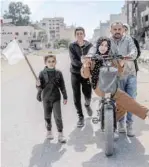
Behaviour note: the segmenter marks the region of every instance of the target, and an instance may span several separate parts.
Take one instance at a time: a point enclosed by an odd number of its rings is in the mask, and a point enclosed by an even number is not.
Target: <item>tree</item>
[[[59,42],[59,46],[62,45],[66,47],[67,48],[68,48],[70,41],[66,39],[61,39]]]
[[[3,19],[12,19],[12,23],[17,26],[24,26],[29,25],[30,21],[30,13],[31,15],[30,8],[29,9],[28,5],[25,5],[21,2],[12,2],[9,4],[9,8],[7,12],[6,10],[5,13],[3,17],[5,18]]]

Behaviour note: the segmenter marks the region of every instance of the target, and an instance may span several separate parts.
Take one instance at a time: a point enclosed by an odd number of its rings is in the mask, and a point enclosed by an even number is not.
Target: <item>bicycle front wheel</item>
[[[108,104],[105,104],[104,107],[104,120],[105,136],[105,153],[108,157],[109,156],[113,155],[114,149],[114,117],[113,110],[113,106]]]

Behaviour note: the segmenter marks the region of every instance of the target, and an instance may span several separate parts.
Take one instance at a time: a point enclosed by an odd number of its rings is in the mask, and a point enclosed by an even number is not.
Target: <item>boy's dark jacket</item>
[[[63,76],[61,71],[55,69],[51,70],[46,67],[45,66],[44,70],[41,71],[39,75],[39,79],[41,84],[41,86],[36,88],[38,88],[37,100],[41,101],[41,99],[45,102],[47,101],[54,102],[61,99],[60,90],[63,96],[63,99],[67,99],[67,94],[64,81]]]
[[[69,46],[69,54],[71,62],[71,67],[70,69],[71,73],[75,73],[80,74],[80,70],[82,66],[81,60],[81,56],[83,56],[88,55],[86,54],[90,51],[89,50],[92,46],[93,45],[89,42],[87,41],[86,40],[84,45],[80,47],[78,43],[76,42],[71,43]]]

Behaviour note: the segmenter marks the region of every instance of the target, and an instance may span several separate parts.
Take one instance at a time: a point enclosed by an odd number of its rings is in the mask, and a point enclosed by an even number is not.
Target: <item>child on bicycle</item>
[[[52,109],[53,111],[54,117],[57,127],[59,133],[58,140],[61,143],[65,143],[66,141],[63,135],[63,125],[61,111],[61,98],[60,91],[61,91],[64,101],[63,99],[64,106],[67,102],[67,95],[64,81],[63,77],[62,72],[56,69],[56,56],[52,55],[49,55],[44,57],[45,67],[40,73],[39,75],[39,79],[37,81],[36,86],[38,89],[37,100],[39,101],[43,101],[44,115],[45,120],[46,124],[47,132],[47,138],[51,140],[54,138],[52,134],[52,125],[51,121]]]
[[[116,101],[117,111],[116,113],[117,121],[121,119],[125,114],[127,111],[131,111],[134,114],[143,119],[145,119],[148,115],[149,117],[149,109],[143,106],[142,106],[138,103],[132,98],[127,94],[121,90],[117,88],[116,92],[113,93],[113,97],[112,98]],[[90,78],[92,85],[93,88],[96,94],[97,95],[102,97],[106,94],[100,90],[99,85],[99,79],[100,67],[102,66],[102,62],[98,60],[94,61],[93,61],[89,58],[85,57],[83,61],[82,60],[83,65],[81,69],[81,75],[85,78]],[[96,45],[96,54],[100,56],[108,55],[111,47],[111,43],[109,38],[106,38],[102,37],[98,39]],[[119,75],[122,75],[123,73],[123,68],[120,61],[112,61],[111,64],[113,66],[117,68],[118,68]]]

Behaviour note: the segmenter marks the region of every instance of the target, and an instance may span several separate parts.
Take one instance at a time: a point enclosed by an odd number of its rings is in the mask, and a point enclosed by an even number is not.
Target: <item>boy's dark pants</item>
[[[91,86],[89,79],[84,79],[80,74],[72,73],[71,74],[71,81],[72,85],[73,93],[74,104],[77,110],[77,113],[79,117],[84,117],[83,115],[81,101],[81,84],[82,86],[82,91],[85,97],[85,103],[86,105],[90,105],[91,95],[92,91]]]
[[[54,103],[49,101],[43,101],[44,113],[46,123],[46,127],[48,131],[51,131],[52,125],[51,121],[52,111],[53,109],[53,113],[57,128],[58,132],[62,132],[63,130],[63,125],[61,111],[61,104],[60,100],[55,102]]]

